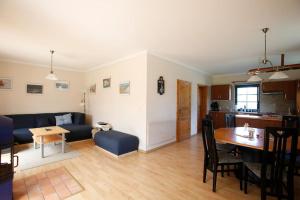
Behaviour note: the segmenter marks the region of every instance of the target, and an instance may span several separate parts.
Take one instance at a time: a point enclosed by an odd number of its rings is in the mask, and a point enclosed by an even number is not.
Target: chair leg
[[[239,166],[238,164],[239,177],[240,175],[239,179],[240,177],[240,189],[242,192],[243,188],[243,166],[241,163]]]
[[[221,165],[221,176],[224,177],[224,165]]]
[[[243,169],[244,173],[244,193],[247,194],[247,187],[248,175],[248,171],[247,167],[244,167],[244,171]]]
[[[216,188],[217,174],[217,166],[215,166],[213,172],[213,192],[216,192]]]
[[[206,183],[206,179],[207,169],[207,162],[205,158],[204,160],[203,173],[203,183]]]
[[[230,168],[230,165],[227,165],[227,171],[228,169],[227,174],[229,177],[230,175],[230,170],[229,172]]]

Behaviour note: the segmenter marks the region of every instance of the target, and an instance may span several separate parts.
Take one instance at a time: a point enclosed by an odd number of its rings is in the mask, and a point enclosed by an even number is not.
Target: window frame
[[[237,97],[238,99],[237,90],[238,88],[253,87],[257,87],[257,108],[256,112],[259,112],[260,110],[260,84],[243,84],[241,85],[235,85],[235,107],[237,104]]]

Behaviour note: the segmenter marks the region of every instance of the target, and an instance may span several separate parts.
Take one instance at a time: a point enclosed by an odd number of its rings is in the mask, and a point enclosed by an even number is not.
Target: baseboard
[[[159,149],[162,148],[164,148],[165,147],[173,144],[176,143],[176,139],[172,139],[172,140],[167,141],[152,147],[151,147],[145,151],[145,153],[149,153]]]
[[[134,154],[138,152],[137,150],[133,151],[120,155],[116,155],[98,146],[96,144],[95,147],[103,152],[108,155],[114,158],[121,158]]]

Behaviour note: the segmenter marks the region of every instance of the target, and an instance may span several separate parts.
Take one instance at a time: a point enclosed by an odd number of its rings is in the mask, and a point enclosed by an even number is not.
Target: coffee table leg
[[[44,140],[43,136],[40,136],[40,145],[41,153],[41,157],[44,158]]]
[[[65,135],[63,132],[62,137],[62,153],[65,153]]]

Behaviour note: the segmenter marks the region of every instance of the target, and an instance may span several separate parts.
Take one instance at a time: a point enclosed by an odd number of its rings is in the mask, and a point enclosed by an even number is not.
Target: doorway
[[[197,113],[198,111],[197,118],[197,133],[201,133],[202,131],[202,119],[205,118],[206,113],[207,115],[208,101],[208,86],[204,86],[198,85],[198,93]]]
[[[177,80],[177,105],[176,126],[176,138],[177,142],[181,141],[185,139],[190,138],[191,134],[191,83],[187,81],[179,80]]]

